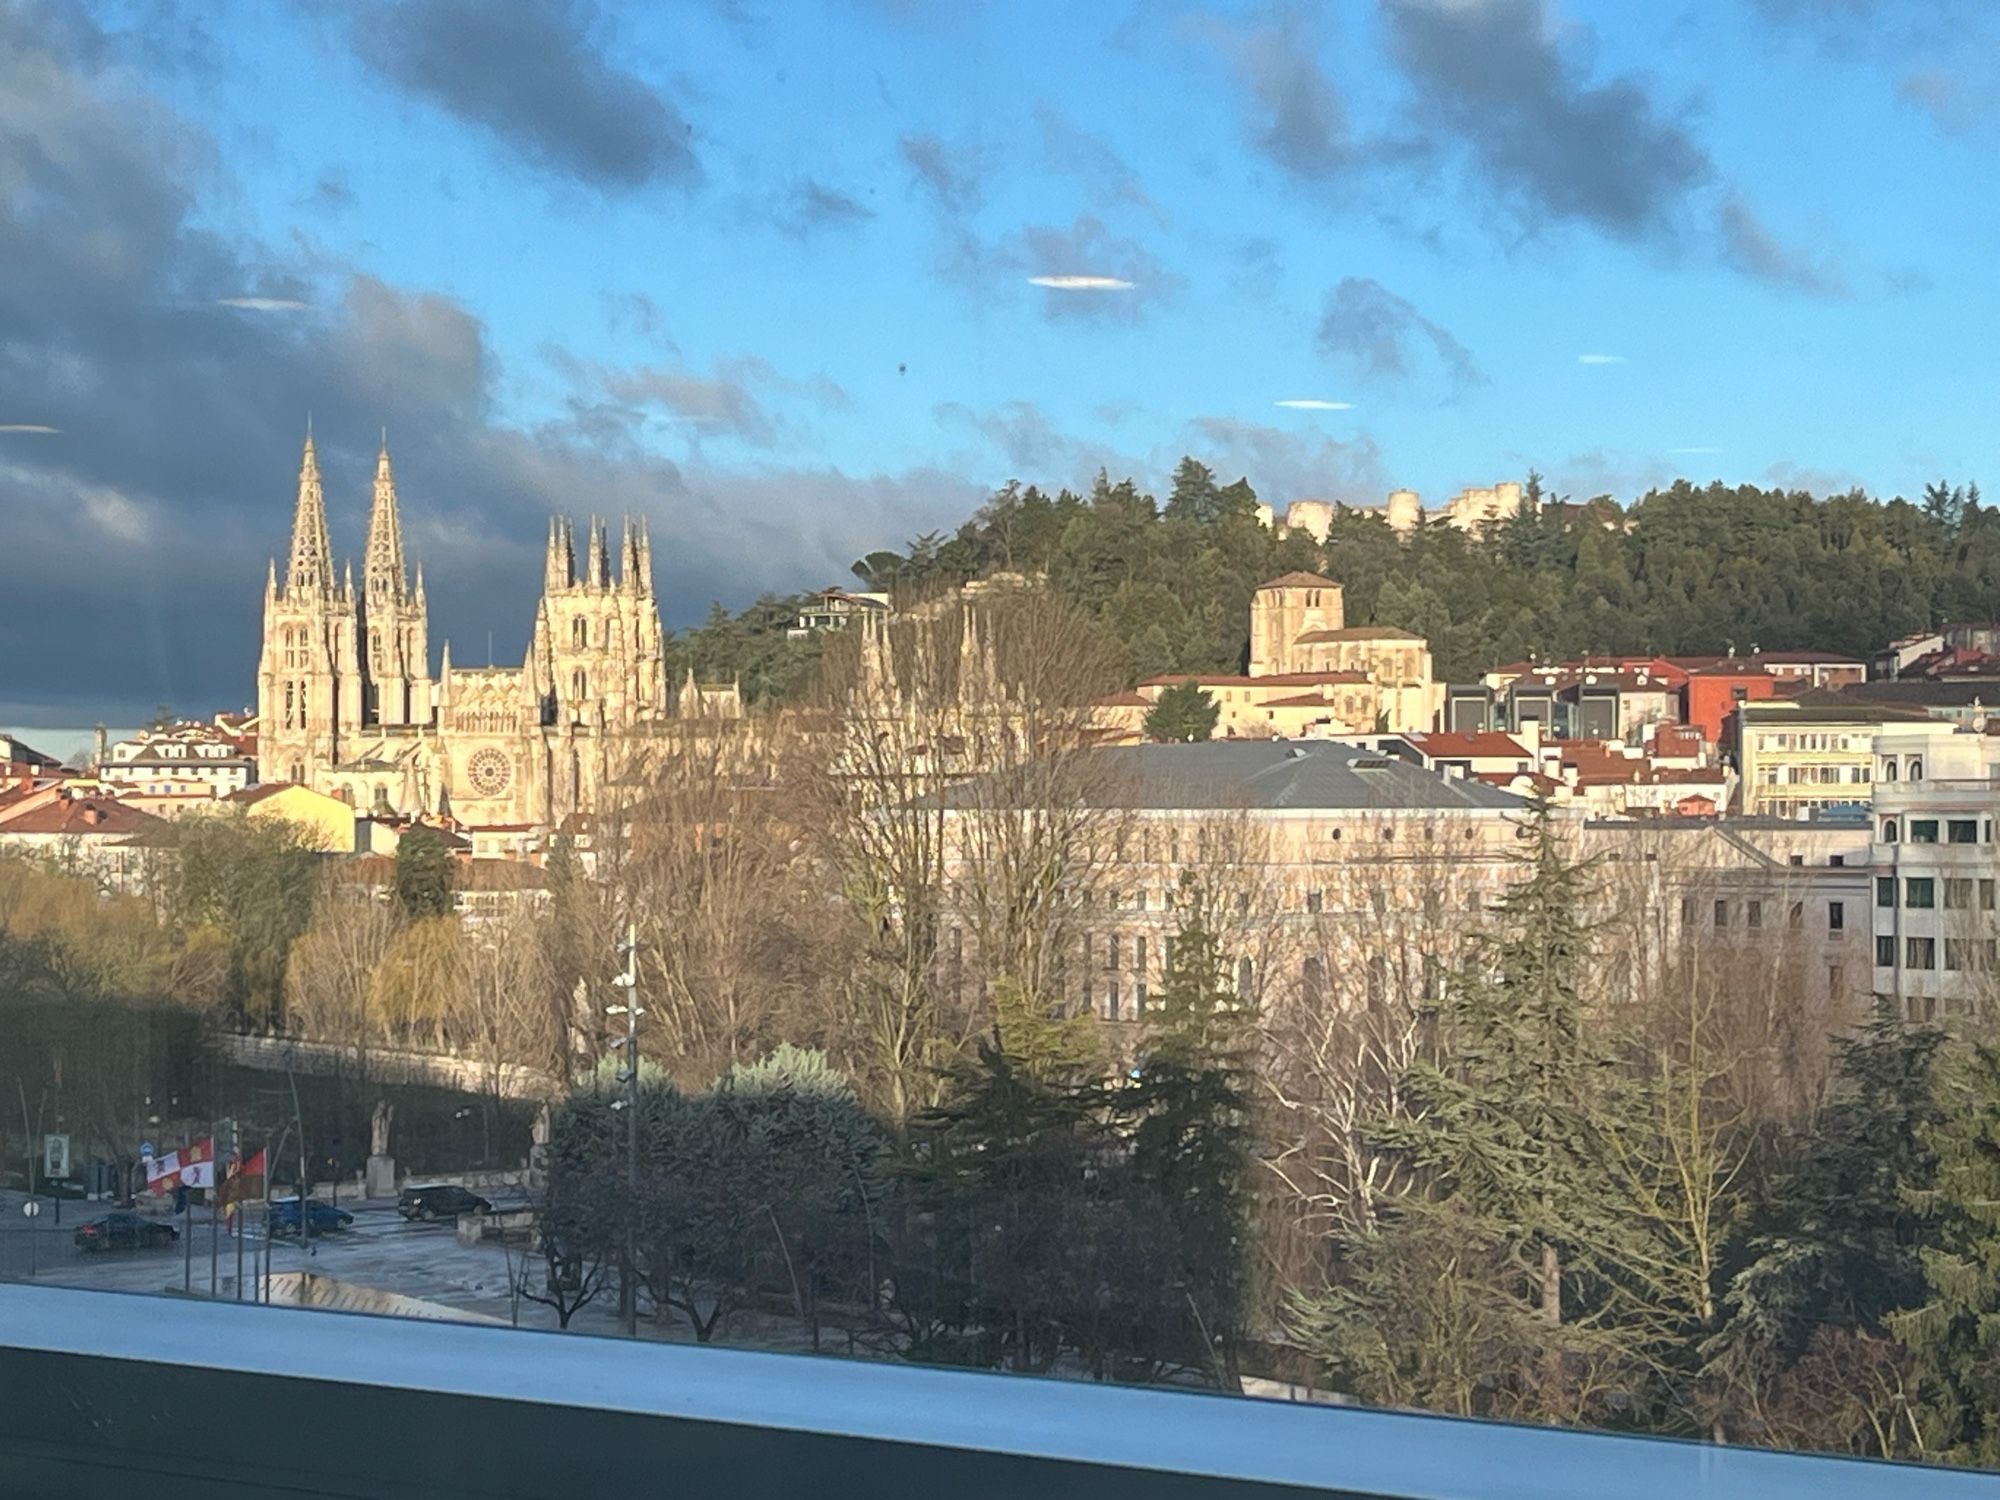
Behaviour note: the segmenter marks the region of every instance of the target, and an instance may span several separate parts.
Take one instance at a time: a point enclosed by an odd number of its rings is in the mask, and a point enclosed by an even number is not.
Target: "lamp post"
[[[636,1337],[637,1302],[635,1224],[638,1196],[637,1136],[639,1121],[639,1082],[637,1023],[644,1010],[637,1005],[637,950],[636,923],[628,922],[625,938],[617,946],[625,957],[625,969],[610,982],[625,993],[623,1002],[606,1006],[606,1014],[626,1016],[625,1060],[617,1080],[627,1086],[626,1099],[612,1102],[611,1109],[626,1112],[627,1192],[621,1297],[621,1311],[626,1337]]]

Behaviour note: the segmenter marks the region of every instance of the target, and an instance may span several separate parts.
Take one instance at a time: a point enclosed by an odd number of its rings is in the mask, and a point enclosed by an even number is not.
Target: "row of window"
[[[1988,938],[1980,939],[1946,938],[1943,942],[1944,969],[1948,971],[1977,970],[1985,973],[2000,970],[2000,939]],[[1938,941],[1930,937],[1908,937],[1903,940],[1904,969],[1929,971],[1937,969]],[[1884,935],[1875,939],[1875,961],[1878,968],[1896,967],[1897,942],[1895,937]]]
[[[1989,912],[1996,910],[1996,881],[1990,878],[1948,877],[1943,879],[1944,908],[1948,910],[1972,910],[1976,886],[1978,909]],[[1902,880],[1902,904],[1905,908],[1924,910],[1936,908],[1937,878],[1911,876]],[[1893,876],[1877,876],[1876,881],[1876,904],[1878,908],[1894,908],[1898,903],[1898,879]]]
[[[1855,736],[1817,732],[1767,731],[1759,737],[1760,746],[1767,749],[1833,752],[1859,751],[1866,748],[1866,742]],[[1861,779],[1866,779],[1866,772],[1864,768]]]
[[[1760,930],[1764,927],[1764,901],[1753,898],[1742,901],[1742,924],[1745,929]],[[1717,931],[1730,929],[1736,904],[1727,899],[1716,899],[1713,904],[1713,926]],[[1844,901],[1829,901],[1827,905],[1826,926],[1829,933],[1845,932]],[[1795,900],[1787,909],[1786,924],[1789,930],[1802,930],[1804,925],[1804,902]],[[1684,929],[1695,926],[1696,906],[1693,898],[1681,898],[1681,922]]]
[[[1941,825],[1945,833],[1945,842],[1956,845],[1968,845],[1993,842],[1993,820],[1972,818],[1954,818],[1946,819],[1913,817],[1908,820],[1908,842],[1912,844],[1938,844]],[[1901,841],[1903,820],[1893,815],[1880,819],[1880,842],[1893,844]]]

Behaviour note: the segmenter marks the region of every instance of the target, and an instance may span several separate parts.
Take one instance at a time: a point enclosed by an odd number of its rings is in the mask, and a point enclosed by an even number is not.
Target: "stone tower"
[[[544,700],[546,722],[588,724],[600,718],[605,728],[617,731],[663,715],[665,707],[663,635],[652,587],[650,539],[644,522],[625,521],[615,576],[608,554],[608,527],[595,517],[590,522],[584,558],[579,570],[571,519],[552,518],[545,561],[544,593],[538,608],[530,653],[531,673]]]
[[[1262,676],[1301,670],[1294,646],[1300,636],[1309,631],[1342,629],[1344,625],[1343,591],[1340,584],[1315,574],[1295,570],[1259,587],[1252,598],[1249,675]]]
[[[274,562],[267,573],[262,650],[259,669],[260,773],[264,780],[309,781],[315,770],[339,761],[363,723],[364,683],[360,659],[358,610],[350,572],[343,584],[335,579],[323,491],[313,439],[308,431],[299,475],[290,560],[281,582]]]
[[[385,436],[378,456],[365,557],[361,614],[367,684],[363,709],[369,725],[396,726],[428,723],[432,713],[431,681],[428,670],[427,610],[421,566],[412,592],[406,566],[395,485]]]

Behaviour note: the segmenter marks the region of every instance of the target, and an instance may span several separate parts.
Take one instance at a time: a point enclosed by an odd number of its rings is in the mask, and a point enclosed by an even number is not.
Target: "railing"
[[[2000,1493],[1995,1475],[1356,1409],[505,1329],[17,1285],[0,1287],[0,1489],[5,1494],[518,1496],[679,1494],[742,1497],[1033,1497],[1037,1500],[1327,1495],[1438,1500],[1720,1500],[1796,1496],[1827,1500],[1954,1500]]]

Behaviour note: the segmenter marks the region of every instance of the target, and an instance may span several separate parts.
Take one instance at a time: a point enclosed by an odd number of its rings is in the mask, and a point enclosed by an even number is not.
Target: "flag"
[[[146,1158],[147,1177],[149,1190],[157,1195],[164,1195],[176,1186],[180,1179],[180,1152],[171,1151],[161,1155],[157,1155]]]
[[[213,1188],[215,1184],[215,1167],[213,1139],[209,1138],[193,1144],[181,1154],[179,1178],[182,1185],[191,1188]]]
[[[265,1188],[266,1162],[265,1153],[261,1148],[248,1161],[232,1160],[219,1190],[218,1199],[232,1215],[239,1203],[263,1198]]]

